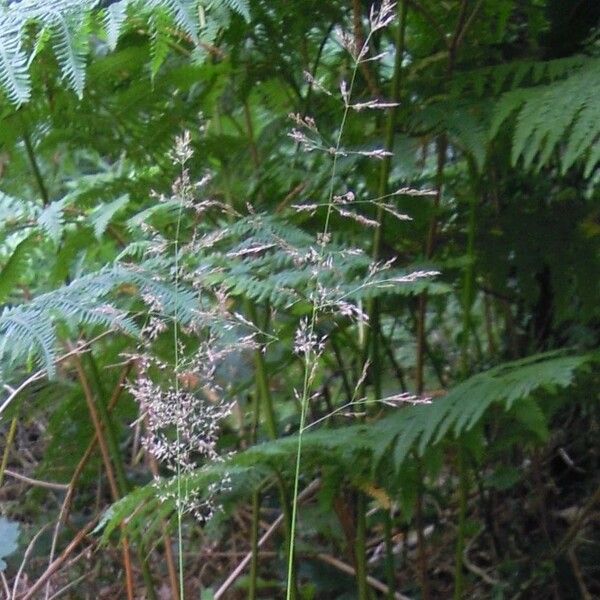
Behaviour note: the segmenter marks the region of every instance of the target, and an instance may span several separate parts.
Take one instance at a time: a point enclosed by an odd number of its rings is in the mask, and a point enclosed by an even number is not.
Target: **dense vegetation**
[[[600,96],[600,3],[553,0],[327,0],[5,0],[0,3],[0,537],[0,594],[12,599],[55,598],[584,598],[600,597],[600,394]]]

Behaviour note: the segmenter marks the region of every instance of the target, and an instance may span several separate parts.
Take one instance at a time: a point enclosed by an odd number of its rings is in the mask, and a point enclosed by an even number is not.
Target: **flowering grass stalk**
[[[179,241],[184,205],[183,198],[180,198],[174,243],[174,257],[175,277],[174,284],[175,302],[173,318],[173,340],[174,362],[174,389],[177,400],[177,412],[180,412],[181,408],[179,389],[179,328],[178,324],[179,276]],[[177,531],[179,595],[181,600],[185,599],[184,580],[183,526],[183,505],[180,456],[178,456],[176,462],[177,490]],[[188,132],[187,139],[178,140],[175,155],[181,164],[182,177],[185,165],[190,156],[186,150],[190,142]],[[181,447],[181,434],[180,423],[176,422],[176,440],[178,455]]]
[[[333,158],[326,208],[326,216],[323,230],[317,239],[318,251],[318,261],[325,262],[325,249],[331,237],[330,226],[331,217],[334,209],[342,216],[348,216],[364,223],[366,218],[336,206],[342,198],[352,203],[354,196],[352,192],[339,196],[335,196],[335,183],[337,175],[338,156],[347,156],[349,152],[342,149],[342,139],[350,111],[354,110],[390,108],[392,103],[374,101],[352,104],[352,96],[357,73],[361,64],[372,59],[367,58],[370,41],[374,33],[390,24],[394,17],[395,2],[384,0],[379,10],[371,9],[369,33],[361,47],[357,47],[355,37],[344,32],[338,32],[338,38],[342,46],[349,52],[353,59],[353,67],[349,84],[342,82],[340,90],[344,108],[340,126],[334,147],[326,149],[311,135],[318,132],[315,122],[309,118],[300,119],[296,116],[294,120],[308,130],[309,134],[294,129],[291,136],[307,150],[326,150]],[[309,319],[302,322],[297,332],[295,348],[297,353],[303,355],[304,371],[302,391],[300,397],[300,420],[295,464],[290,535],[288,556],[286,600],[291,600],[294,592],[292,584],[297,520],[297,510],[302,453],[303,435],[307,428],[306,423],[309,402],[312,395],[311,388],[317,372],[319,359],[324,350],[326,338],[319,338],[315,330],[319,314],[324,308],[317,284]],[[376,158],[382,158],[388,154],[383,150],[375,150],[370,152],[359,152],[359,154]],[[378,226],[377,222],[368,225]]]

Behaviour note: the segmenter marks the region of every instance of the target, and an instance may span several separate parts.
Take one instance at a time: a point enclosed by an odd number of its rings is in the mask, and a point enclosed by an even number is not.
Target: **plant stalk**
[[[454,588],[453,600],[459,600],[463,597],[464,589],[463,556],[465,546],[466,530],[466,516],[469,482],[465,456],[466,450],[463,440],[458,440],[458,460],[459,482],[459,508],[457,534],[455,557]]]
[[[25,128],[22,135],[28,159],[38,188],[42,199],[43,205],[46,206],[49,204],[49,194],[43,179],[31,140]]]
[[[369,303],[368,309],[370,328],[367,336],[366,351],[370,353],[371,375],[375,398],[382,398],[382,368],[380,357],[380,340],[381,336],[380,315],[380,304],[378,299],[374,298]],[[393,75],[390,93],[390,100],[394,103],[399,103],[401,96],[402,78],[403,74],[402,63],[405,51],[408,1],[403,0],[397,5],[398,15],[398,23],[395,43],[396,49],[395,54]],[[386,573],[389,592],[388,597],[393,599],[395,590],[394,561],[391,540],[391,521],[388,514],[386,521]],[[397,118],[398,106],[393,106],[388,111],[385,134],[384,149],[391,154],[394,147],[394,138]],[[378,207],[376,219],[379,224],[374,230],[372,257],[374,261],[379,260],[381,252],[383,230],[385,213],[382,207]],[[386,155],[382,161],[379,176],[377,196],[381,198],[388,193],[391,168],[391,155]],[[366,573],[357,568],[357,576],[366,578]],[[366,581],[359,581],[359,588],[366,587]],[[364,515],[358,514],[359,523],[365,519]],[[359,502],[358,510],[365,502]]]
[[[18,421],[16,416],[14,416],[11,421],[6,439],[5,445],[2,458],[2,461],[0,465],[0,487],[2,486],[7,465],[8,465],[9,456],[16,433]]]
[[[117,440],[115,428],[108,410],[108,403],[97,365],[91,351],[85,354],[96,391],[96,401],[79,356],[75,357],[78,373],[87,399],[89,394],[88,406],[93,405],[95,416],[92,416],[95,426],[97,421],[102,435],[97,438],[102,450],[103,442],[106,448],[107,456],[103,455],[106,469],[113,472],[115,500],[127,494],[129,490],[125,468]],[[141,540],[138,540],[138,548],[137,552],[141,567],[142,575],[147,591],[149,600],[157,600],[151,573],[145,554]],[[124,546],[128,544],[127,538],[124,538]]]
[[[101,421],[89,382],[85,372],[79,355],[75,353],[74,358],[75,365],[84,394],[90,415],[95,431],[103,461],[107,478],[113,501],[117,501],[120,497],[119,491],[110,457],[110,453],[108,445]],[[124,536],[122,546],[125,575],[125,582],[128,600],[133,600],[133,577],[129,555],[129,547]]]
[[[356,573],[358,600],[368,600],[370,596],[370,589],[367,582],[367,575],[366,538],[367,534],[366,519],[366,497],[363,492],[358,491],[356,497],[356,524],[355,555]]]

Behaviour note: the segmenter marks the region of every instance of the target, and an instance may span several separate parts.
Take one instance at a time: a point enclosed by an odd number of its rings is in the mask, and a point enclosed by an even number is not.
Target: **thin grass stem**
[[[292,585],[294,570],[294,550],[297,521],[297,505],[303,441],[303,433],[305,428],[310,394],[310,388],[318,355],[309,348],[304,355],[304,370],[303,385],[300,403],[300,421],[296,451],[289,546],[287,572],[287,579],[286,600],[292,600],[294,594]],[[354,88],[363,48],[368,48],[372,33],[370,32],[355,59],[347,94],[344,100],[344,110],[333,153],[333,161],[329,185],[327,209],[322,236],[321,253],[325,247],[329,233],[331,217],[333,207],[338,158],[342,139],[351,106],[350,101]],[[316,294],[312,307],[309,328],[309,339],[313,339],[318,315],[322,307]]]

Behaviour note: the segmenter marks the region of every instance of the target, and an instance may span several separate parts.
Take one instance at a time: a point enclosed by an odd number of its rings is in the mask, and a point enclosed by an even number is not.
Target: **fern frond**
[[[92,22],[98,12],[103,26],[109,48],[114,50],[124,30],[129,13],[148,19],[160,13],[164,15],[190,38],[196,47],[199,43],[200,23],[197,0],[119,0],[102,9],[99,0],[21,0],[10,5],[0,4],[0,84],[6,92],[9,99],[18,106],[28,102],[31,96],[30,63],[45,45],[50,34],[63,77],[80,98],[85,90],[86,66]],[[210,22],[210,26],[217,29],[227,22],[219,8],[228,13],[233,10],[248,19],[248,0],[223,0],[208,11],[218,22]],[[34,50],[30,58],[23,50],[23,43],[32,30],[38,33]],[[162,61],[155,49],[153,73],[164,60],[164,41],[166,33],[160,26],[157,30],[162,42],[161,50]],[[157,19],[164,21],[164,16]]]
[[[106,230],[114,215],[127,205],[129,201],[129,196],[126,194],[119,197],[113,201],[107,204],[103,204],[97,207],[90,217],[90,221],[94,230],[96,238],[100,239]]]
[[[250,21],[250,8],[248,0],[222,0],[223,4],[229,8],[233,11],[243,16],[246,21]]]
[[[197,8],[197,0],[149,0],[148,5],[153,8],[155,13],[161,13],[170,15],[178,27],[187,33],[196,44],[198,43],[199,27],[199,22]]]
[[[123,26],[126,20],[127,14],[127,9],[129,4],[129,0],[118,0],[120,1],[114,2],[107,7],[104,19],[104,24],[108,46],[111,50],[115,50],[122,31]]]
[[[0,357],[10,364],[24,356],[33,355],[37,362],[43,364],[51,378],[55,376],[55,353],[56,337],[54,325],[48,314],[44,313],[36,307],[30,307],[27,311],[21,307],[15,308],[5,308],[0,316]]]
[[[407,276],[418,269],[408,271],[389,268],[365,278],[373,262],[364,252],[350,251],[341,244],[333,242],[329,244],[325,261],[328,265],[328,269],[320,269],[315,278],[315,265],[309,260],[315,239],[306,232],[281,218],[273,215],[258,214],[245,217],[218,230],[218,242],[212,244],[210,236],[205,243],[208,249],[201,260],[205,283],[222,286],[232,296],[245,297],[259,303],[267,301],[275,306],[283,307],[307,300],[307,292],[313,291],[316,281],[324,288],[335,290],[335,296],[340,299],[355,301],[395,294],[409,295],[419,293],[426,289],[435,294],[447,293],[450,289],[446,285],[424,279],[406,282]]]
[[[444,397],[429,406],[425,405],[414,406],[391,415],[374,425],[371,432],[362,433],[365,443],[373,452],[375,466],[387,455],[392,456],[397,468],[409,457],[411,449],[416,449],[422,456],[429,447],[438,443],[449,434],[458,437],[473,428],[493,405],[500,406],[507,412],[518,402],[529,398],[543,390],[550,394],[572,385],[579,372],[598,359],[597,355],[591,354],[571,357],[559,356],[555,353],[547,353],[508,363],[476,375],[455,387]]]
[[[527,168],[533,166],[540,168],[546,164],[560,143],[564,141],[566,148],[561,157],[561,166],[563,173],[579,159],[587,156],[586,175],[590,175],[597,165],[600,141],[600,106],[595,93],[600,86],[600,59],[588,59],[582,66],[567,78],[547,85],[524,89],[506,93],[497,105],[490,129],[490,134],[493,138],[500,128],[512,114],[517,113],[512,151],[512,161],[515,165],[521,158]]]
[[[33,203],[20,198],[16,198],[8,195],[0,191],[0,229],[4,229],[8,226],[19,223],[22,219],[32,219],[36,218],[39,211],[39,207]]]
[[[90,27],[88,15],[74,12],[69,14],[57,13],[52,29],[55,52],[64,77],[80,99],[82,98],[85,85],[86,71],[86,60],[88,51]]]
[[[364,474],[372,474],[384,460],[398,469],[413,456],[414,449],[420,454],[450,435],[459,436],[473,428],[494,405],[506,411],[522,408],[514,412],[515,418],[526,421],[530,429],[541,431],[538,425],[531,423],[542,418],[538,403],[532,399],[543,391],[548,395],[573,385],[580,373],[599,360],[599,355],[561,356],[556,353],[546,353],[502,365],[476,375],[452,389],[448,395],[432,404],[408,407],[393,413],[375,423],[305,432],[303,436],[303,464],[305,469],[322,468],[322,457],[326,454],[330,468],[336,466],[356,484]],[[99,525],[105,541],[125,521],[127,529],[144,535],[154,521],[153,512],[161,503],[170,505],[169,515],[175,510],[176,493],[170,493],[179,486],[187,490],[208,490],[211,482],[227,475],[232,477],[231,496],[248,495],[263,484],[265,479],[276,473],[280,476],[291,473],[298,440],[295,435],[254,446],[221,463],[205,466],[178,481],[176,477],[138,489],[110,508]]]
[[[81,325],[99,326],[124,332],[130,335],[138,335],[138,329],[134,322],[125,312],[114,307],[106,301],[107,295],[118,286],[131,280],[130,274],[126,269],[112,267],[93,274],[84,276],[74,280],[70,284],[39,296],[26,304],[5,308],[0,317],[0,357],[10,364],[31,354],[38,364],[47,370],[49,377],[55,376],[55,349],[58,338],[56,326],[60,321],[71,330]]]
[[[65,204],[65,198],[51,203],[40,212],[37,218],[38,225],[55,243],[59,242],[62,235],[64,220],[63,212]]]
[[[523,86],[529,86],[537,84],[546,84],[570,76],[587,63],[588,57],[580,55],[546,61],[515,61],[456,73],[451,83],[451,92],[454,97],[463,97],[467,94],[479,98],[490,95],[495,96],[503,92],[517,89]]]
[[[151,45],[150,49],[151,57],[150,67],[153,80],[169,53],[170,49],[170,43],[172,22],[166,10],[159,8],[152,16],[150,21],[152,29],[151,36]]]
[[[455,144],[462,149],[465,154],[471,157],[479,170],[483,170],[486,158],[487,144],[486,130],[481,119],[476,117],[474,113],[480,107],[475,103],[468,107],[455,102],[440,102],[426,107],[413,117],[411,127],[415,131],[438,132],[443,131],[447,133]]]
[[[0,303],[6,299],[14,286],[18,281],[21,274],[28,262],[31,252],[37,244],[37,240],[35,235],[31,234],[20,242],[15,248],[7,262],[0,271]]]
[[[0,84],[4,89],[10,101],[19,106],[29,101],[31,94],[31,84],[28,69],[28,58],[21,46],[20,26],[10,16],[0,14]]]

